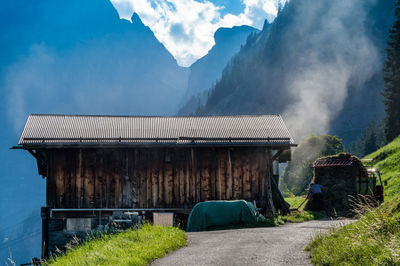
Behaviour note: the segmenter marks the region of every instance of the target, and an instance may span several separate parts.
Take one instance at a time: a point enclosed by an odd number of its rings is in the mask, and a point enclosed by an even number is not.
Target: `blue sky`
[[[118,11],[121,18],[130,19],[133,12],[137,12],[144,24],[150,27],[159,41],[167,48],[176,59],[181,66],[189,66],[196,60],[205,55],[214,44],[213,36],[216,30],[221,27],[230,27],[242,25],[248,25],[256,28],[261,29],[266,18],[271,22],[276,17],[279,5],[284,3],[288,0],[235,0],[233,1],[223,0],[127,0],[110,0]]]

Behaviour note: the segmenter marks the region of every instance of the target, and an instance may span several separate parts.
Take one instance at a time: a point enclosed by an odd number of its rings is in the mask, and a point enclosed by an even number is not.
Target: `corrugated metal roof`
[[[18,144],[21,145],[64,144],[115,143],[134,143],[159,144],[168,143],[177,144],[200,143],[258,143],[293,144],[294,142],[280,115],[224,116],[113,116],[87,115],[50,115],[32,114],[28,118]]]
[[[313,168],[328,167],[334,167],[347,166],[351,166],[354,162],[355,161],[351,158],[347,159],[327,158],[323,158],[325,159],[320,159],[314,162],[313,166],[312,166]]]

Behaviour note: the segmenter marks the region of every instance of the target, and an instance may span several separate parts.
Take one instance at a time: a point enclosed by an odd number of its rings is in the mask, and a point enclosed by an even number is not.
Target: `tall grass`
[[[51,259],[46,263],[49,265],[147,265],[154,260],[165,255],[173,250],[177,249],[186,245],[186,236],[185,232],[177,228],[158,226],[153,226],[149,224],[145,224],[138,229],[130,229],[121,233],[115,234],[104,234],[89,240],[68,250],[65,254],[59,256]]]
[[[383,179],[388,182],[388,186],[384,186],[385,203],[379,207],[374,209],[366,205],[360,209],[360,220],[351,224],[347,225],[342,228],[333,228],[326,234],[316,234],[307,248],[310,252],[313,264],[324,265],[341,265],[345,264],[356,265],[400,265],[400,198],[399,194],[400,190],[400,136],[392,142],[375,152],[365,157],[374,159],[375,167],[381,171]]]
[[[310,253],[313,263],[319,265],[400,265],[400,196],[389,201],[377,208],[373,209],[367,206],[362,210],[363,214],[359,221],[353,223],[340,228],[333,228],[326,234],[316,234],[311,242],[306,248]]]

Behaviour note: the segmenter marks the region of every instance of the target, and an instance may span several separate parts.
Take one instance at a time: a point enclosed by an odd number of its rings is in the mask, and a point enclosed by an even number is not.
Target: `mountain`
[[[155,37],[151,30],[144,25],[137,14],[133,14],[131,22],[119,19],[117,12],[108,0],[69,1],[58,1],[42,0],[35,4],[28,2],[24,8],[23,17],[11,18],[10,27],[5,30],[10,39],[2,41],[7,47],[14,47],[16,57],[3,71],[3,85],[8,95],[8,104],[15,107],[9,112],[24,112],[17,117],[22,121],[28,112],[65,112],[122,114],[126,113],[137,114],[175,114],[187,83],[188,70],[178,66],[175,59]],[[19,10],[9,10],[9,14],[16,14]],[[16,94],[20,99],[15,103]],[[12,8],[20,8],[18,3]]]
[[[216,82],[221,77],[222,71],[231,58],[239,51],[241,46],[245,43],[249,35],[258,33],[260,31],[252,27],[243,25],[230,28],[219,28],[214,35],[215,44],[205,56],[199,59],[190,66],[190,72],[187,89],[183,101],[186,104],[179,109],[179,114],[188,114],[193,113],[200,104],[203,104],[207,96],[208,91]],[[269,25],[266,20],[265,28]]]
[[[331,133],[343,138],[346,145],[353,141],[365,126],[373,120],[379,120],[384,113],[380,95],[382,86],[382,68],[385,55],[384,50],[389,29],[393,21],[394,0],[384,1],[375,1],[347,0],[331,1],[293,0],[286,4],[267,31],[263,30],[248,40],[241,50],[224,70],[221,78],[212,89],[204,105],[197,109],[197,114],[234,114],[281,113],[297,140],[310,133]]]
[[[117,12],[108,0],[63,1],[59,0],[41,0],[35,1],[23,0],[21,1],[5,1],[1,5],[0,14],[0,122],[2,126],[0,142],[0,158],[2,162],[2,171],[0,175],[0,210],[3,218],[0,222],[0,263],[7,262],[9,247],[17,264],[28,262],[33,255],[40,257],[40,228],[28,227],[22,230],[18,226],[27,219],[29,213],[36,211],[36,218],[40,220],[38,212],[41,206],[45,206],[45,181],[38,174],[34,158],[26,151],[9,150],[10,147],[16,145],[26,119],[29,113],[130,114],[175,114],[186,89],[189,71],[177,65],[176,60],[156,38],[150,29],[143,24],[138,15],[133,14],[132,22],[120,19]]]

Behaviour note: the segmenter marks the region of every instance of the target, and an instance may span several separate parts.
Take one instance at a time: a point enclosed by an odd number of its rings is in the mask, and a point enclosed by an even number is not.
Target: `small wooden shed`
[[[373,195],[374,191],[369,188],[375,188],[376,179],[369,177],[367,170],[360,159],[348,153],[341,153],[339,154],[320,158],[315,161],[312,167],[314,168],[314,175],[313,182],[322,185],[323,189],[323,203],[325,211],[329,214],[333,214],[337,213],[341,215],[346,215],[351,214],[352,200],[358,195]],[[313,210],[313,203],[311,199],[304,208],[307,210]]]
[[[46,207],[42,208],[43,228],[43,256],[46,257],[64,242],[66,227],[69,219],[83,218],[92,219],[85,228],[92,228],[100,224],[116,211],[159,211],[188,212],[198,202],[210,200],[225,200],[242,199],[257,203],[264,213],[270,214],[280,210],[285,213],[288,209],[282,200],[278,187],[279,177],[278,163],[290,160],[290,150],[295,144],[281,117],[276,115],[234,116],[173,116],[167,117],[127,116],[65,115],[35,115],[29,116],[16,148],[27,150],[36,158],[39,172],[46,180]]]

